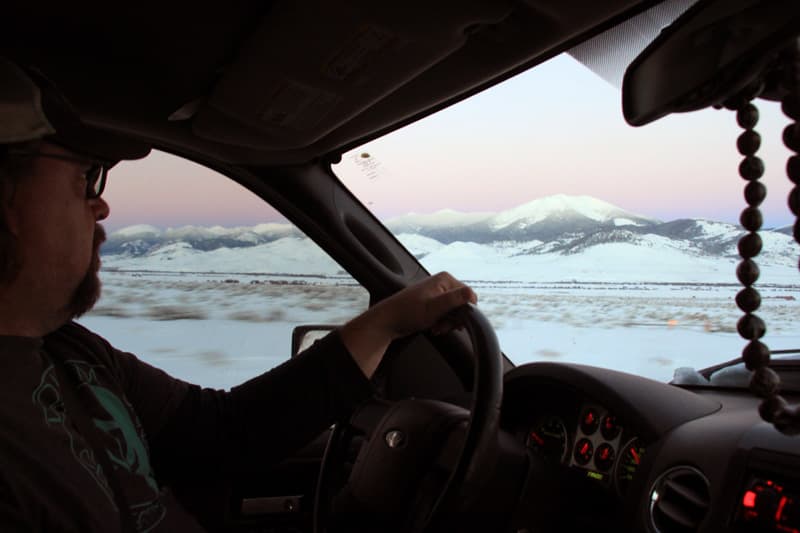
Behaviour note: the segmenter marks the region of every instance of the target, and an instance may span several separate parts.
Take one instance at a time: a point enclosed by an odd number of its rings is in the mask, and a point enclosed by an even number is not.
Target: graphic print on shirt
[[[149,532],[163,520],[166,510],[160,499],[160,491],[152,473],[148,451],[137,419],[131,416],[132,410],[125,400],[103,385],[97,374],[107,371],[103,366],[72,360],[65,362],[78,384],[78,395],[96,427],[108,438],[106,452],[110,461],[137,481],[122,483],[127,487],[132,487],[126,493],[137,530],[142,533]],[[73,456],[108,498],[112,505],[116,507],[114,496],[101,466],[94,456],[92,448],[87,445],[84,439],[76,438],[74,426],[65,412],[60,386],[53,366],[49,365],[43,372],[39,385],[33,392],[32,400],[42,411],[47,426],[60,426],[68,437]]]

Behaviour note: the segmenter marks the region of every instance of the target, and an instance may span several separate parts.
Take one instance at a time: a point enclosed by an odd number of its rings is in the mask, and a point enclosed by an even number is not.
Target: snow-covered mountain
[[[555,195],[532,201],[499,213],[461,213],[450,210],[441,211],[430,215],[407,215],[388,220],[386,226],[397,234],[404,233],[418,233],[446,243],[461,241],[484,243],[503,241],[529,241],[534,240],[551,241],[565,234],[584,233],[620,227],[646,227],[659,222],[653,219],[627,212],[608,203],[586,196]]]
[[[446,210],[431,214],[409,214],[386,221],[386,225],[415,256],[431,271],[447,269],[468,279],[541,279],[545,269],[550,279],[604,279],[631,276],[635,279],[663,279],[667,276],[683,279],[709,280],[725,271],[724,280],[735,281],[727,274],[738,259],[737,242],[743,231],[735,225],[700,219],[684,219],[665,222],[632,213],[592,197],[557,195],[532,201],[499,213],[464,213]],[[163,230],[147,225],[131,226],[110,234],[102,250],[105,268],[140,270],[299,273],[325,275],[340,273],[341,269],[289,224],[263,224],[254,227],[208,228],[192,226]],[[798,246],[786,231],[761,231],[764,249],[758,260],[764,268],[777,268],[796,278]]]
[[[143,224],[126,227],[110,234],[102,249],[103,255],[125,255],[139,257],[155,253],[162,247],[177,243],[185,243],[195,250],[208,251],[224,248],[243,248],[271,242],[286,237],[302,235],[297,229],[288,224],[268,223],[249,227],[235,227],[227,228],[219,226],[208,227],[186,226],[161,230],[153,226]]]
[[[550,221],[560,221],[565,224],[574,224],[589,220],[598,225],[626,226],[631,225],[635,226],[646,225],[657,221],[653,219],[632,214],[603,201],[587,196],[572,196],[561,194],[535,200],[493,216],[490,223],[494,229],[501,229],[513,226],[522,229],[535,226]]]

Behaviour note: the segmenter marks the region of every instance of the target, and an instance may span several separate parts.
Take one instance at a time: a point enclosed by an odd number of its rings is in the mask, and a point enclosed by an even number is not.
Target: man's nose
[[[96,221],[101,221],[105,219],[109,216],[110,212],[110,208],[107,202],[101,197],[94,199],[90,200],[92,203],[92,208]]]

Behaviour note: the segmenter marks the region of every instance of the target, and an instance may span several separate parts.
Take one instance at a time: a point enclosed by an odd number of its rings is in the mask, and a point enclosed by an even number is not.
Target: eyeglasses
[[[90,164],[89,168],[85,171],[84,176],[87,182],[86,189],[86,199],[95,199],[100,197],[104,191],[110,166],[106,163],[91,159],[51,153],[19,150],[12,149],[7,152],[8,156],[29,157],[41,157],[74,162],[84,165],[88,163]]]

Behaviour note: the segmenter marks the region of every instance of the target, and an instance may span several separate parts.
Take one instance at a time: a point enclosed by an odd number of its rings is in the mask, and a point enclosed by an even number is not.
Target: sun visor
[[[140,159],[148,155],[151,150],[150,145],[105,129],[97,128],[88,125],[81,121],[63,97],[58,92],[51,88],[47,88],[42,91],[42,103],[46,115],[55,128],[55,133],[46,137],[76,152],[85,154],[106,161],[114,161]]]
[[[277,3],[195,115],[192,124],[193,131],[199,137],[223,143],[262,149],[287,150],[306,147],[353,120],[381,100],[464,46],[470,27],[502,20],[509,13],[509,6],[490,0],[450,0],[435,9],[447,10],[448,17],[437,17],[428,2],[413,0],[419,9],[410,8],[408,2],[400,4],[393,10],[383,3],[378,7],[370,2],[327,2],[319,0],[312,9],[305,3]],[[419,17],[409,17],[414,12],[427,14]]]

